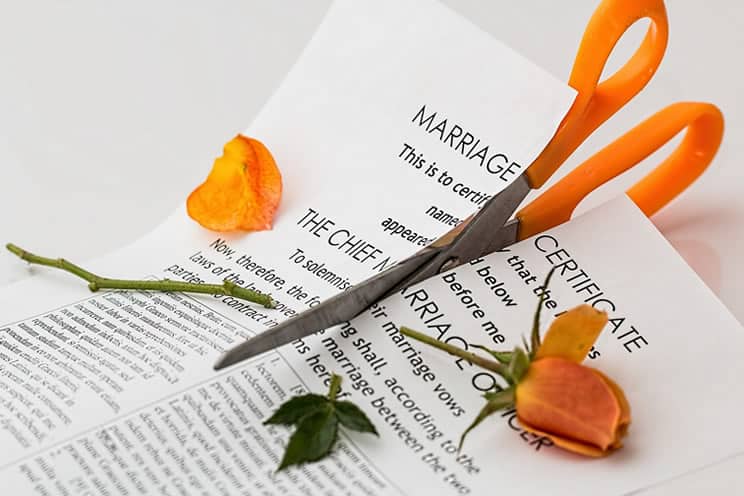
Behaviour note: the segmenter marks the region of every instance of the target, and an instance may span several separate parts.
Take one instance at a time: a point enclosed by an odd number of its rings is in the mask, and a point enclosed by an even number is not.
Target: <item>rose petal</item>
[[[248,193],[248,188],[242,164],[230,158],[222,156],[216,160],[206,181],[194,190],[188,198],[187,203],[188,215],[204,227],[216,231],[231,231],[239,228],[248,206],[246,200]]]
[[[262,230],[270,228],[281,197],[282,188],[281,175],[272,156],[262,143],[254,139],[239,135],[224,146],[223,155],[215,161],[212,170],[204,183],[194,190],[187,200],[187,209],[190,216],[206,228],[218,231],[229,231],[241,229],[249,231]]]
[[[623,391],[614,381],[598,370],[591,369],[605,381],[612,390],[619,403],[621,410],[620,417],[618,421],[618,427],[615,439],[612,446],[614,448],[618,448],[622,446],[622,439],[627,433],[628,428],[631,422],[631,411],[629,403]]]
[[[606,313],[599,311],[588,305],[580,305],[557,317],[551,324],[536,354],[536,359],[547,357],[559,357],[577,363],[583,361],[598,337],[608,320]]]
[[[244,138],[250,143],[255,157],[255,166],[251,167],[250,174],[255,180],[255,202],[251,202],[240,227],[249,231],[271,229],[273,218],[280,202],[282,191],[282,181],[280,172],[273,157],[265,146],[257,140],[250,138]]]
[[[572,452],[583,455],[593,457],[601,457],[605,456],[611,452],[610,450],[602,450],[594,446],[559,436],[555,434],[545,432],[535,428],[521,419],[518,419],[521,425],[525,430],[540,436],[548,437],[555,445]]]
[[[594,446],[601,450],[606,450],[616,441],[622,409],[613,389],[603,378],[592,369],[561,358],[548,357],[534,361],[522,381],[517,385],[515,404],[519,420],[538,430],[563,438]]]

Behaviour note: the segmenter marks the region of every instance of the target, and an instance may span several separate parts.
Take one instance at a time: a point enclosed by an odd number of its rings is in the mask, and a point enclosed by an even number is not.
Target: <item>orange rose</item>
[[[536,316],[530,345],[515,348],[512,352],[494,351],[474,344],[470,347],[488,351],[496,362],[404,327],[399,330],[402,334],[438,348],[501,375],[507,383],[507,387],[485,393],[486,404],[473,422],[462,435],[461,444],[468,433],[490,415],[502,409],[514,407],[520,422],[526,430],[549,438],[559,447],[588,456],[603,456],[620,447],[630,422],[630,407],[620,387],[599,371],[581,364],[607,322],[607,315],[587,305],[582,305],[563,314],[554,320],[541,344],[538,330],[539,312]]]
[[[630,408],[622,390],[611,380],[597,370],[580,364],[584,359],[607,321],[607,315],[587,305],[582,305],[560,316],[553,322],[528,369],[516,386],[514,401],[519,421],[526,430],[549,437],[557,446],[589,456],[602,456],[622,445],[621,439],[626,434],[630,419]]]
[[[189,216],[206,228],[216,231],[231,231],[238,230],[253,231],[270,229],[282,192],[282,182],[280,173],[271,154],[262,143],[254,139],[238,135],[224,146],[223,155],[216,159],[206,181],[192,192],[187,201],[187,209]]]

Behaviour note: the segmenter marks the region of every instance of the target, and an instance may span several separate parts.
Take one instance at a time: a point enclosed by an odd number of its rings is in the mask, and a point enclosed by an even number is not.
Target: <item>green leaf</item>
[[[264,421],[264,424],[292,425],[296,423],[306,416],[316,412],[330,403],[329,399],[325,396],[316,394],[306,394],[299,396],[295,396],[281,405],[274,413],[271,417]]]
[[[520,347],[515,347],[514,351],[512,354],[512,358],[508,366],[508,370],[516,385],[519,382],[527,371],[530,364],[530,360],[526,353]]]
[[[481,350],[486,352],[498,361],[504,365],[508,365],[511,360],[512,352],[508,351],[498,351],[490,349],[484,346],[475,344],[469,343],[469,347]]]
[[[345,427],[356,431],[372,433],[379,436],[373,424],[362,410],[354,404],[348,401],[336,401],[334,404],[336,416],[341,424]]]
[[[511,406],[514,402],[514,390],[510,388],[491,395],[485,406],[481,410],[475,419],[466,430],[462,433],[458,447],[458,452],[459,452],[468,433],[481,423],[485,418],[498,411]]]
[[[284,456],[277,470],[281,471],[291,465],[314,461],[324,457],[329,453],[336,439],[338,430],[338,421],[334,409],[329,403],[320,410],[303,417],[298,424],[296,430],[289,439]]]
[[[283,457],[276,471],[281,471],[289,466],[318,460],[328,455],[332,449],[337,437],[339,423],[352,430],[378,434],[373,424],[360,408],[350,401],[335,401],[341,385],[341,377],[333,373],[330,384],[328,396],[309,394],[293,397],[280,406],[270,418],[264,421],[264,424],[295,425],[295,431],[290,437]]]

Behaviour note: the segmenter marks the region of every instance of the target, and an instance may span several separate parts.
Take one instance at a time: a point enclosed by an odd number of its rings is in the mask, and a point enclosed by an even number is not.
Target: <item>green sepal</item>
[[[489,401],[494,398],[505,390],[502,388],[498,386],[493,386],[495,387],[491,390],[486,392],[481,396],[487,401]]]
[[[357,431],[371,433],[377,436],[380,436],[372,423],[363,411],[353,403],[346,401],[334,401],[335,412],[339,422],[345,427]]]
[[[515,385],[520,381],[527,371],[530,365],[530,359],[525,351],[518,347],[516,347],[512,353],[512,358],[508,366],[508,370],[513,380]]]
[[[288,425],[292,425],[298,422],[304,417],[317,411],[328,405],[330,401],[326,396],[315,394],[307,394],[299,396],[295,396],[281,405],[274,413],[274,414],[263,422],[265,424]]]
[[[468,433],[483,421],[487,417],[496,412],[512,406],[514,402],[514,391],[511,387],[506,389],[489,394],[488,400],[486,404],[481,410],[474,420],[461,436],[457,451],[459,452]]]
[[[277,470],[280,471],[291,465],[315,461],[327,455],[330,451],[336,439],[338,431],[338,420],[332,406],[329,402],[324,408],[302,418],[298,424],[296,429],[289,439],[284,455]]]
[[[507,365],[511,362],[512,352],[508,351],[498,351],[490,349],[484,346],[475,344],[469,343],[469,347],[477,349],[484,351],[489,354],[494,358],[500,363],[504,365]]]

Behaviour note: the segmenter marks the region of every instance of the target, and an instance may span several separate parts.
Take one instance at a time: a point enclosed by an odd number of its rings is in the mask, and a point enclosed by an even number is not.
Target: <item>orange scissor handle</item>
[[[650,216],[678,195],[702,174],[715,155],[721,142],[724,127],[722,114],[717,107],[708,103],[683,102],[673,104],[658,112],[598,152],[516,214],[520,222],[518,237],[521,240],[569,220],[577,204],[595,189],[634,166],[669,141],[683,129],[687,130],[680,144],[664,161],[627,192],[630,197],[646,215]]]
[[[649,81],[658,67],[665,52],[668,36],[668,24],[663,0],[603,0],[590,19],[579,47],[568,84],[579,92],[575,100],[549,143],[528,169],[526,173],[532,188],[539,188],[592,132],[637,94]],[[602,72],[615,45],[630,26],[641,18],[649,18],[651,23],[643,41],[632,57],[614,74],[598,84]]]

